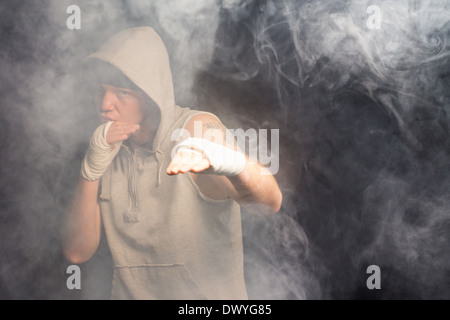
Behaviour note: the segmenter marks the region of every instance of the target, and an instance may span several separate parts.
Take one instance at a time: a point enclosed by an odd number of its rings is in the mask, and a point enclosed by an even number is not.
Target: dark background
[[[450,105],[450,5],[448,1],[214,1],[206,3],[190,1],[125,1],[0,1],[0,178],[0,299],[108,299],[112,263],[105,242],[90,261],[81,265],[82,290],[68,290],[66,268],[71,264],[62,257],[59,228],[61,217],[76,182],[86,143],[96,123],[90,101],[79,82],[79,67],[82,59],[110,35],[127,27],[146,25],[154,27],[166,43],[171,59],[178,104],[215,112],[229,128],[280,129],[280,169],[276,176],[284,195],[283,209],[273,217],[262,218],[243,213],[246,272],[250,299],[450,299],[449,109]],[[80,5],[82,26],[80,30],[68,30],[66,8],[73,4]],[[367,7],[378,4],[382,12],[381,29],[374,30],[367,27]],[[381,272],[381,290],[369,290],[366,285],[369,265],[379,265]]]

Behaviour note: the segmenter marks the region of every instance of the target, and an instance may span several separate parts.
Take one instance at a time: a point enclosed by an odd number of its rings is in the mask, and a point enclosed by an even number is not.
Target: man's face
[[[116,87],[108,84],[100,84],[96,96],[96,104],[99,108],[100,121],[105,122],[112,121],[127,122],[133,124],[140,124],[144,118],[143,107],[144,100],[140,92],[128,89]]]

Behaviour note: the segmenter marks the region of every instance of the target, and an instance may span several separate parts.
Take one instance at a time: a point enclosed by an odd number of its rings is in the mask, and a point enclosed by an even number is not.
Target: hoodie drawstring
[[[159,187],[161,184],[161,177],[162,165],[164,161],[164,154],[160,149],[156,149],[154,152],[155,157],[157,162],[157,174],[156,187]]]
[[[137,166],[137,151],[135,148],[134,152],[129,151],[130,158],[132,158],[128,162],[128,172],[127,176],[128,180],[128,201],[129,203],[128,208],[123,214],[124,222],[129,223],[136,223],[140,221],[137,215],[138,204],[136,176]]]

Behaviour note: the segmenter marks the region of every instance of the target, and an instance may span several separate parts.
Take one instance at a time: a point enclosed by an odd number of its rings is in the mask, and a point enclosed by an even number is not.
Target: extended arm
[[[265,168],[258,163],[251,161],[244,155],[235,157],[232,153],[230,159],[236,159],[238,171],[235,165],[228,165],[232,173],[228,175],[215,172],[215,168],[211,168],[211,162],[208,156],[203,156],[197,152],[186,152],[186,149],[180,149],[173,158],[167,169],[168,174],[188,173],[187,172],[195,173],[194,179],[199,185],[200,189],[207,194],[212,192],[217,199],[224,199],[230,196],[248,211],[257,214],[266,214],[275,213],[280,210],[282,199],[282,195],[278,185],[272,174]],[[205,145],[212,145],[208,142],[216,143],[233,151],[231,146],[227,145],[226,133],[226,129],[217,118],[207,114],[201,114],[193,117],[187,124],[185,128],[191,137],[204,139],[208,141]],[[197,137],[199,124],[203,128],[201,137]],[[211,150],[220,153],[222,151],[213,147]],[[235,153],[241,151],[234,149]],[[242,156],[245,160],[242,164]],[[234,169],[237,173],[233,172]]]

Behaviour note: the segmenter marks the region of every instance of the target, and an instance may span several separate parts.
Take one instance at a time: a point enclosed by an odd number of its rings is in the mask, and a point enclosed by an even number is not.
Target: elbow
[[[91,258],[92,255],[85,255],[77,253],[69,253],[65,251],[63,251],[63,254],[67,261],[68,261],[73,264],[81,264],[87,261]]]
[[[272,213],[273,214],[277,213],[281,210],[282,202],[283,201],[280,201],[275,207],[274,205],[274,209]]]
[[[266,189],[266,200],[266,211],[265,215],[270,215],[278,213],[281,210],[283,201],[283,195],[277,183],[276,182],[269,187],[268,188],[270,189]]]
[[[67,261],[68,261],[72,264],[78,265],[83,263],[87,261],[86,259],[82,259],[81,257],[73,256],[69,256],[65,255]]]
[[[95,251],[96,250],[82,250],[78,249],[65,245],[64,244],[62,252],[66,260],[73,264],[80,264],[85,262],[89,260],[93,255]]]
[[[270,207],[270,211],[269,214],[274,214],[278,213],[281,209],[283,200],[283,196],[282,195],[281,190],[278,189]]]

